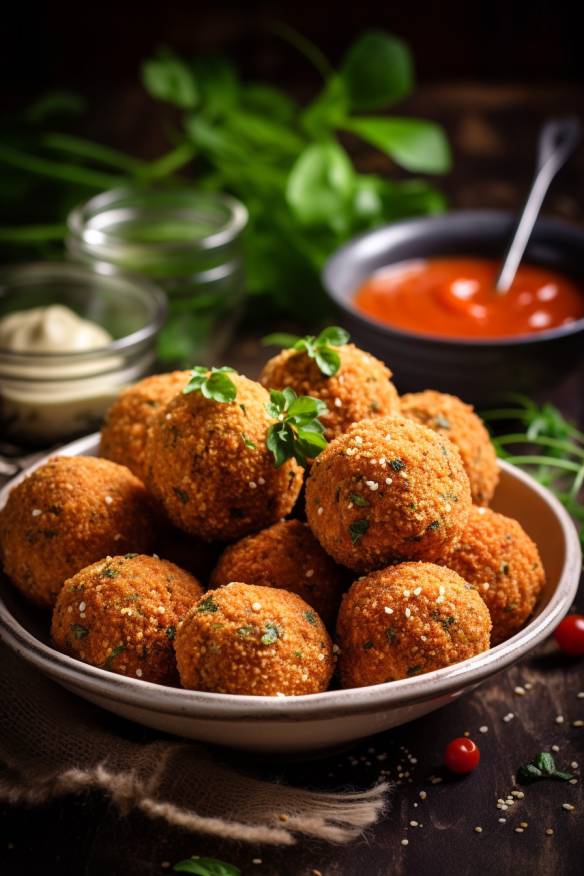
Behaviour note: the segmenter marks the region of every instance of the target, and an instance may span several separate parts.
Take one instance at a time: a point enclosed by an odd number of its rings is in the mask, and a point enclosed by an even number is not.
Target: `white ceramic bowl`
[[[492,649],[460,663],[413,678],[368,687],[287,698],[243,696],[188,691],[149,683],[92,667],[56,651],[50,645],[48,616],[27,604],[4,577],[0,577],[0,638],[25,660],[74,693],[113,712],[153,728],[197,740],[249,750],[280,753],[315,751],[349,742],[405,723],[443,706],[514,663],[547,637],[570,607],[578,586],[582,558],[578,535],[566,511],[550,493],[517,468],[501,462],[501,477],[492,508],[517,519],[538,545],[548,580],[534,617],[518,634]],[[96,455],[99,437],[93,435],[68,445],[59,452],[68,455]],[[24,473],[0,492],[0,508],[5,504],[10,488],[29,472]]]

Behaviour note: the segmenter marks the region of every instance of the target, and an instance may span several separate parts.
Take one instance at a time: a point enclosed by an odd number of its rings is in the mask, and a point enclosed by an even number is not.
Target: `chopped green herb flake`
[[[76,623],[70,625],[70,629],[72,633],[76,639],[81,639],[88,635],[89,631],[88,628]]]
[[[416,664],[416,665],[409,667],[408,666],[407,673],[406,673],[408,677],[413,676],[414,676],[420,673],[422,669],[422,665],[420,664]]]
[[[374,648],[374,642],[370,640],[367,641],[363,643],[363,648],[364,650],[368,650]]]
[[[207,596],[200,601],[197,607],[197,613],[213,613],[218,611],[218,605],[214,601],[212,596]]]
[[[114,647],[106,659],[104,666],[106,668],[111,668],[114,658],[126,650],[125,645],[119,645]]]
[[[256,444],[250,439],[246,433],[241,433],[241,437],[243,442],[245,446],[246,447],[250,449],[256,449]]]
[[[180,488],[176,486],[172,488],[174,493],[181,502],[185,504],[189,502],[189,496],[187,492]]]
[[[312,625],[316,625],[317,621],[316,614],[311,610],[309,610],[304,612],[304,616],[307,621]]]
[[[137,553],[127,553],[125,554],[124,555],[124,559],[132,559],[137,557],[140,555]]]
[[[500,572],[505,575],[509,575],[509,563],[507,562],[502,562],[500,566]]]
[[[434,420],[434,424],[435,428],[440,428],[448,430],[452,429],[451,428],[451,423],[445,416],[437,415]]]
[[[170,626],[166,628],[166,635],[169,640],[174,640],[176,632],[176,627],[174,626]]]
[[[440,528],[440,524],[441,525],[439,520],[434,520],[428,525],[427,530],[428,531],[435,531]]]
[[[365,533],[369,530],[369,520],[365,519],[359,519],[351,523],[348,528],[353,545],[357,544]]]
[[[266,622],[265,627],[265,632],[261,638],[261,643],[265,645],[270,645],[275,643],[281,636],[281,631],[277,624],[273,622]]]
[[[395,472],[399,472],[405,469],[406,465],[404,461],[399,458],[394,459],[390,460],[390,466]]]
[[[303,654],[302,651],[298,650],[295,650],[293,655],[299,658],[302,658]]]
[[[364,497],[359,494],[355,493],[350,493],[349,496],[350,501],[355,505],[359,507],[369,507],[369,502]]]
[[[114,578],[119,576],[119,570],[113,568],[108,566],[101,569],[100,573],[102,577]]]
[[[386,629],[386,637],[389,643],[392,644],[396,640],[397,634],[396,630],[392,627]]]
[[[519,768],[517,772],[517,779],[522,784],[529,784],[539,780],[552,779],[566,781],[573,779],[573,774],[557,770],[553,756],[548,752],[541,752],[535,757],[533,761],[526,764]]]

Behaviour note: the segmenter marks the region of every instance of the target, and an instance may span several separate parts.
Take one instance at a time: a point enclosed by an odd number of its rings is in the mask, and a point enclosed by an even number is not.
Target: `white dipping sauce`
[[[12,313],[0,319],[0,349],[25,353],[49,353],[82,352],[107,346],[112,340],[111,335],[99,325],[80,317],[67,307],[60,305],[50,305]]]

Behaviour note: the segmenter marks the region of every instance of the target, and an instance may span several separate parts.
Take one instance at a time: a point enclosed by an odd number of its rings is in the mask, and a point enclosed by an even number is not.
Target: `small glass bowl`
[[[155,360],[155,343],[166,316],[166,299],[164,293],[153,284],[143,279],[104,272],[75,264],[43,262],[5,267],[0,273],[0,319],[9,314],[57,304],[66,306],[79,316],[97,324],[109,332],[113,340],[105,346],[83,352],[29,353],[0,348],[0,427],[3,437],[23,445],[44,446],[94,430],[101,422],[105,412],[121,388],[141,378],[151,370]]]
[[[132,272],[151,279],[164,289],[169,299],[169,316],[158,343],[159,359],[172,365],[215,364],[231,339],[242,309],[244,290],[241,237],[249,218],[245,206],[233,197],[221,193],[184,187],[155,187],[118,189],[102,193],[71,212],[68,218],[67,251],[73,259],[97,267],[108,265],[110,272]]]

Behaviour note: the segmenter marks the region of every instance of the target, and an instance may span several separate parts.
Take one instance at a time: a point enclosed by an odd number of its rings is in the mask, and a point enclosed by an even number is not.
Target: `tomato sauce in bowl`
[[[584,317],[584,288],[566,276],[552,269],[528,264],[521,265],[509,291],[503,295],[496,293],[495,284],[500,261],[468,257],[447,257],[399,262],[377,271],[358,288],[354,295],[354,304],[358,311],[385,324],[418,333],[457,339],[473,338],[488,339],[505,338],[533,334],[568,325]]]

